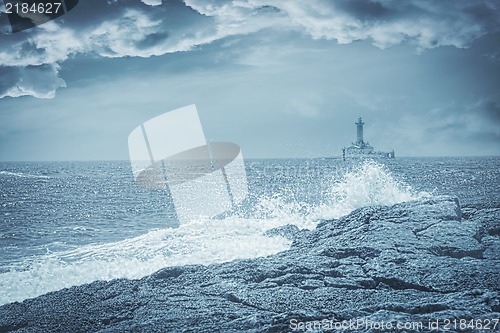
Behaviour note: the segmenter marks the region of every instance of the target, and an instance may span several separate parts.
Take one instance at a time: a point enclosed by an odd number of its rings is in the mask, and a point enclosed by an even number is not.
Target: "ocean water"
[[[243,204],[223,216],[212,219],[201,218],[182,225],[177,223],[175,210],[168,193],[163,190],[141,189],[135,184],[128,161],[98,162],[0,162],[0,305],[33,297],[49,292],[98,280],[110,280],[116,278],[140,278],[166,266],[194,264],[208,264],[269,255],[288,249],[292,242],[281,236],[266,236],[266,231],[289,223],[303,229],[313,229],[323,219],[339,218],[358,208],[373,205],[387,205],[434,195],[449,194],[458,196],[463,205],[500,207],[500,157],[464,157],[460,158],[398,158],[394,160],[362,161],[343,161],[339,159],[310,159],[246,160],[246,165],[250,194]]]

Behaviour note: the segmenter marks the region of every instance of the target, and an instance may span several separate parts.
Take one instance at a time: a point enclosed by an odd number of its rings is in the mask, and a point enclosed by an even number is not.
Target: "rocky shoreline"
[[[489,321],[492,329],[495,320],[500,318],[500,209],[493,207],[460,207],[457,197],[441,196],[398,204],[391,207],[380,206],[361,208],[338,220],[322,221],[315,231],[300,231],[295,227],[288,226],[270,231],[270,235],[279,234],[294,239],[291,249],[268,257],[205,266],[197,265],[166,268],[139,280],[121,279],[73,287],[0,307],[0,332],[270,332],[305,331],[309,328],[319,331],[381,332],[386,331],[403,332],[390,325],[414,323],[413,327],[406,327],[404,332],[444,331],[460,331],[460,327],[446,330],[446,322],[451,328],[462,320],[472,325]],[[500,330],[500,322],[495,329]]]

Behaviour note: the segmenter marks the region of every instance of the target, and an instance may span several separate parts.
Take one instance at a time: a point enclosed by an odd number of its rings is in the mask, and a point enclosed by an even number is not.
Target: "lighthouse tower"
[[[346,149],[346,153],[351,156],[358,156],[366,154],[372,154],[374,150],[374,149],[369,143],[364,141],[363,136],[363,128],[364,122],[363,122],[361,117],[359,117],[357,122],[355,123],[357,132],[357,138],[356,142],[353,142],[351,146]]]
[[[377,157],[394,158],[394,150],[388,152],[374,151],[374,147],[372,147],[369,143],[364,141],[363,134],[363,129],[364,123],[361,117],[358,117],[358,121],[355,123],[356,127],[357,134],[357,138],[356,142],[352,142],[351,146],[343,149],[343,158],[350,157],[371,157],[369,158]]]
[[[357,125],[357,139],[356,144],[361,145],[361,147],[364,143],[363,138],[363,128],[364,122],[362,122],[362,118],[360,116],[358,119],[358,122],[354,123]]]

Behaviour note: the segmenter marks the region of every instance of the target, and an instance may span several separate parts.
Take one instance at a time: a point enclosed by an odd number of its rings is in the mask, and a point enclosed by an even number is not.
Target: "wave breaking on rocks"
[[[432,324],[438,321],[441,329],[453,320],[491,320],[500,318],[500,209],[493,207],[460,207],[457,197],[439,196],[401,203],[391,206],[374,206],[361,208],[340,219],[323,221],[312,231],[285,226],[265,233],[272,237],[273,233],[294,239],[290,250],[266,257],[228,262],[220,264],[168,267],[139,280],[119,279],[107,282],[101,281],[73,287],[0,307],[0,332],[168,332],[185,331],[210,332],[245,332],[324,331],[333,330],[351,322],[364,323],[356,332],[384,332],[379,323],[422,323],[421,327],[406,328],[406,332],[432,330]]]

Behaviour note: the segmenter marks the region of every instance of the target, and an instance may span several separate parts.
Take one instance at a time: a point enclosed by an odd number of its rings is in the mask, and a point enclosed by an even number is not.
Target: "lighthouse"
[[[354,123],[357,125],[357,144],[362,144],[364,143],[363,138],[363,128],[364,122],[363,124],[362,119],[360,116],[358,119],[358,122]]]
[[[364,141],[363,134],[363,129],[364,123],[361,117],[358,117],[358,121],[355,122],[357,135],[357,139],[356,142],[352,142],[351,146],[342,149],[342,154],[344,161],[348,157],[367,157],[374,158],[378,157],[389,158],[394,158],[394,150],[389,152],[375,151],[373,147],[369,143]]]

